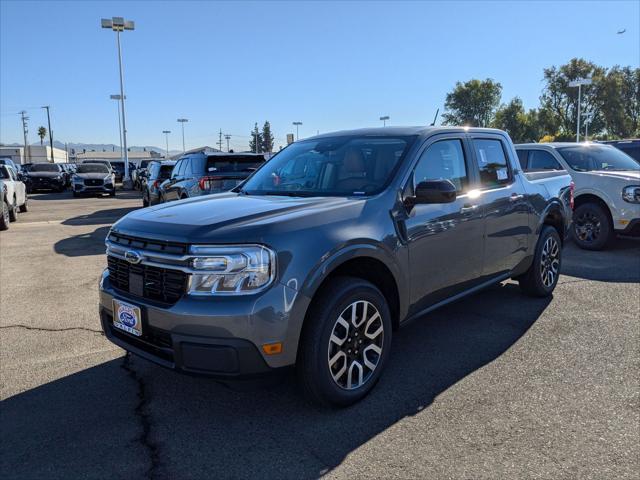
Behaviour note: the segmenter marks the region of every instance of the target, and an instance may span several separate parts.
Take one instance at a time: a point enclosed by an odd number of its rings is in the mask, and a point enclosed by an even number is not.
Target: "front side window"
[[[479,169],[481,184],[485,187],[497,187],[510,183],[510,174],[507,159],[502,144],[501,140],[485,139],[475,139],[473,142]]]
[[[398,164],[403,158],[411,144],[415,141],[415,136],[375,136],[358,135],[320,138],[297,142],[288,147],[262,166],[243,186],[242,192],[258,195],[321,196],[336,196],[369,195],[381,192],[391,180]]]
[[[8,169],[6,166],[0,166],[0,179],[10,179],[10,177]]]
[[[449,180],[455,185],[458,192],[462,192],[468,183],[468,177],[464,153],[461,140],[457,139],[439,141],[429,146],[421,155],[414,172],[414,184],[416,185],[422,182],[432,180]]]
[[[529,154],[529,164],[528,169],[531,170],[564,170],[550,152],[540,150],[531,150]]]
[[[180,169],[182,169],[184,164],[185,160],[179,160],[175,166],[172,170],[171,178],[176,178],[178,177],[180,173]]]
[[[577,171],[638,171],[640,167],[630,156],[612,146],[606,145],[580,145],[578,146],[562,147],[557,149],[571,168]]]

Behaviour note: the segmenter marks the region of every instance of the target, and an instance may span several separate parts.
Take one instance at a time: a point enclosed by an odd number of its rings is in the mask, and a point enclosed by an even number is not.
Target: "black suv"
[[[202,153],[188,154],[180,159],[175,166],[170,178],[161,185],[160,197],[162,202],[227,191],[237,186],[266,161],[264,154],[240,153],[226,153],[206,154]]]

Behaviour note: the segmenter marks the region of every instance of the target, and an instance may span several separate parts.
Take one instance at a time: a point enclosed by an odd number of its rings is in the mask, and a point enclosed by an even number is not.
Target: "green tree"
[[[260,132],[256,121],[254,128],[251,132],[251,139],[249,143],[249,148],[251,152],[261,152],[261,147],[263,143],[262,135]]]
[[[447,94],[445,102],[446,113],[443,114],[443,124],[448,125],[465,125],[470,126],[485,127],[490,125],[494,119],[495,113],[500,103],[502,88],[501,84],[489,78],[483,81],[477,79],[473,79],[463,83],[457,82],[453,91]]]
[[[609,70],[602,80],[599,91],[599,104],[598,109],[601,111],[607,136],[613,138],[627,138],[640,136],[640,68],[623,67],[615,66]]]
[[[559,67],[553,66],[544,70],[544,76],[545,86],[541,98],[541,108],[544,112],[546,133],[554,135],[557,140],[567,140],[575,138],[578,106],[578,88],[569,86],[570,82],[582,78],[592,78],[592,84],[581,86],[581,112],[592,112],[593,116],[589,124],[590,135],[600,134],[604,128],[603,116],[600,109],[602,85],[606,69],[583,59],[574,58],[566,64]]]
[[[263,152],[271,153],[273,151],[274,143],[274,137],[272,133],[270,123],[269,121],[265,121],[262,131],[262,142],[261,146]]]
[[[40,138],[41,145],[43,145],[43,141],[47,134],[47,130],[44,126],[40,126],[37,131],[37,133]]]
[[[542,137],[538,111],[533,108],[526,113],[522,101],[519,97],[514,97],[510,102],[501,106],[496,112],[492,126],[506,131],[515,143],[536,142]]]

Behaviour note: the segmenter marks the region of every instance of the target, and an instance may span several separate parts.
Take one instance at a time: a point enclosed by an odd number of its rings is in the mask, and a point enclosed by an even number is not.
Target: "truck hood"
[[[113,226],[114,231],[138,237],[187,243],[201,242],[206,243],[254,243],[267,242],[270,234],[276,232],[280,234],[311,227],[319,222],[323,224],[358,219],[366,200],[341,197],[314,197],[310,198],[279,196],[253,196],[226,192],[218,194],[171,202],[131,212]]]
[[[630,180],[640,180],[640,166],[639,170],[635,171],[631,170],[625,171],[609,171],[605,170],[588,172],[588,173],[597,175],[617,179],[615,178]]]

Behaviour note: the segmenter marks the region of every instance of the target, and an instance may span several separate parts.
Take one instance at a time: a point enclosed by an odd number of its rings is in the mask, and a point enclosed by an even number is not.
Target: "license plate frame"
[[[143,335],[142,324],[142,315],[141,308],[135,305],[119,300],[113,299],[113,326],[118,329],[135,336],[139,337]]]

